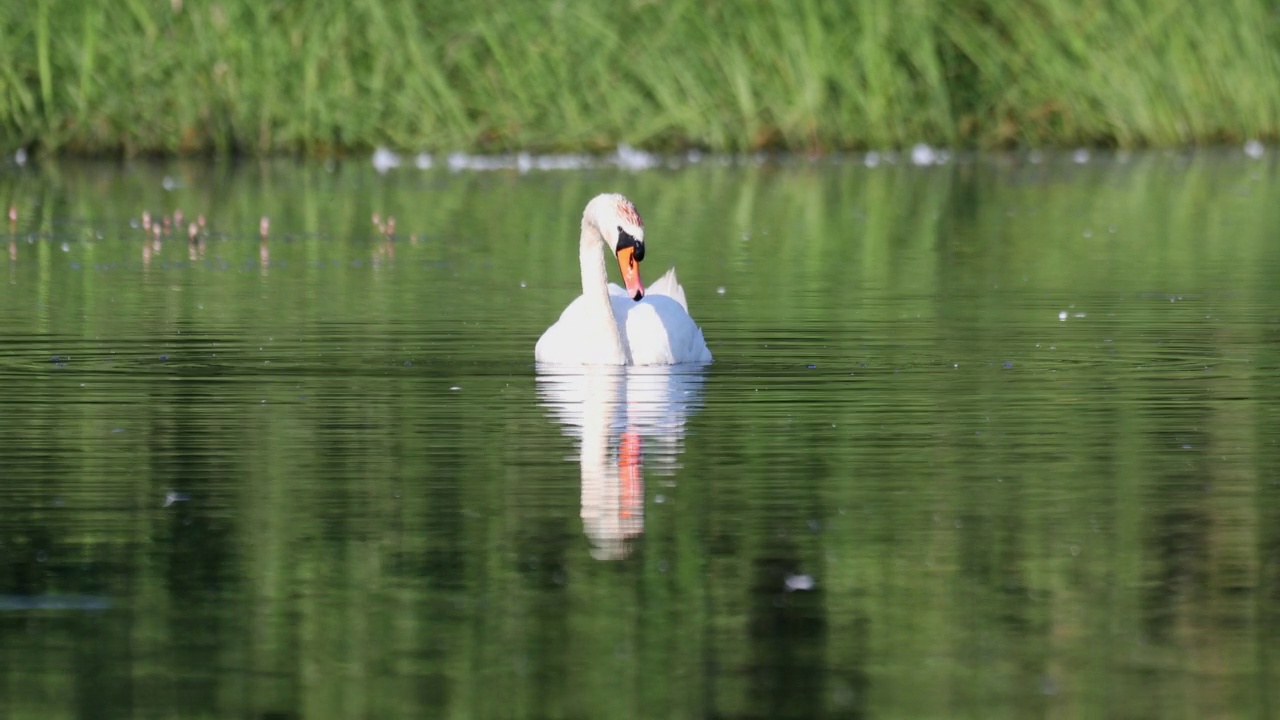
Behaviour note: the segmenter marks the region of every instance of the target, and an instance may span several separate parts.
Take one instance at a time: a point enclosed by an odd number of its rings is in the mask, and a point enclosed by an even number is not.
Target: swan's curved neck
[[[580,265],[583,295],[595,318],[592,322],[598,325],[597,330],[608,345],[613,357],[608,360],[614,364],[627,364],[626,355],[608,291],[603,238],[597,226],[591,221],[584,217],[581,228],[580,245]]]

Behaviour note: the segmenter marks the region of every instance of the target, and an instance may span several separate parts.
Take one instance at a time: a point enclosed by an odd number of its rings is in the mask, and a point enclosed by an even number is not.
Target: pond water
[[[681,168],[539,172],[375,171],[366,163],[8,165],[0,169],[0,204],[18,217],[0,228],[0,414],[0,698],[6,718],[761,717],[1083,716],[1189,718],[1275,714],[1280,698],[1280,176],[1275,158],[1229,153],[958,157],[941,166],[846,161],[704,162]],[[533,343],[578,291],[577,226],[585,200],[606,189],[626,192],[646,219],[648,279],[675,265],[716,360],[708,368],[545,374],[533,365]],[[205,220],[193,244],[186,226]]]

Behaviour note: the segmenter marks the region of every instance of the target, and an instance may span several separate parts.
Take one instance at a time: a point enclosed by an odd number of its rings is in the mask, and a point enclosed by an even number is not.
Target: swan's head
[[[603,194],[595,197],[588,205],[583,218],[595,224],[603,239],[617,258],[626,290],[633,300],[638,301],[644,296],[644,290],[640,275],[639,264],[644,258],[644,230],[642,220],[631,201],[619,194]]]

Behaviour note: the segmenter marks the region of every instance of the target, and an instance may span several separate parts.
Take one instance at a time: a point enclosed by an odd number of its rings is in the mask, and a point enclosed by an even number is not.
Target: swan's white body
[[[701,331],[689,314],[684,294],[672,268],[645,292],[640,283],[636,260],[643,258],[643,225],[630,202],[622,195],[604,194],[593,199],[584,210],[579,251],[583,293],[566,308],[557,322],[545,331],[534,348],[537,362],[559,365],[670,365],[712,362]],[[617,254],[629,289],[607,282],[604,251],[605,245]],[[633,293],[644,297],[633,301]],[[635,261],[628,249],[634,247]]]

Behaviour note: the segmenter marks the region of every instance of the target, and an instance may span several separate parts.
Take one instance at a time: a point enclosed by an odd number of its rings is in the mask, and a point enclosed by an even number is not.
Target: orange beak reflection
[[[638,301],[643,297],[644,291],[639,270],[639,262],[635,259],[634,248],[629,246],[618,249],[617,256],[626,291],[633,300]]]

